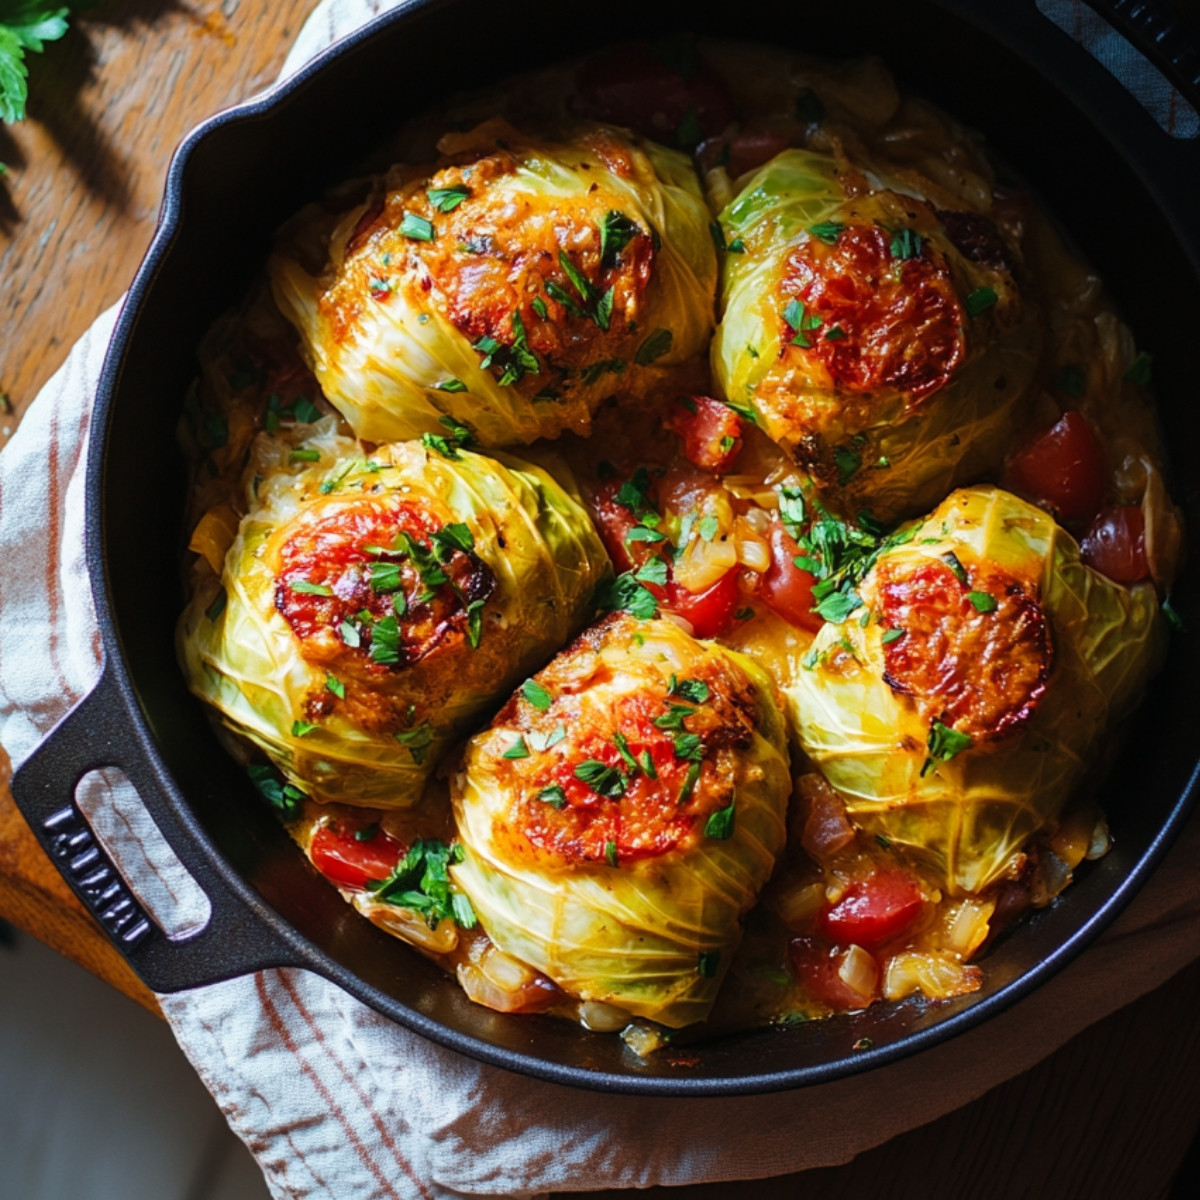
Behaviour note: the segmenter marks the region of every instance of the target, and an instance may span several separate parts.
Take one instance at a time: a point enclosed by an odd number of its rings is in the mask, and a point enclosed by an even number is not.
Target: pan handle
[[[1181,22],[1178,14],[1159,0],[1087,0],[1088,5],[1128,41],[1166,77],[1192,106],[1200,110],[1200,54],[1193,33]]]
[[[304,965],[297,934],[288,935],[284,921],[251,889],[235,893],[202,846],[197,829],[168,798],[163,773],[143,753],[136,738],[129,737],[129,710],[118,679],[107,660],[98,683],[51,731],[14,773],[10,787],[15,801],[46,854],[141,979],[155,992],[171,993],[243,975],[268,967]],[[114,766],[124,771],[169,846],[208,898],[212,910],[208,922],[197,932],[170,940],[154,922],[113,863],[75,801],[77,784],[89,771]]]

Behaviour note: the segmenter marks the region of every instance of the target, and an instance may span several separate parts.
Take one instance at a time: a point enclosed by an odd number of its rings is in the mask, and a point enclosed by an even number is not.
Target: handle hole
[[[203,931],[212,916],[210,900],[167,843],[125,773],[118,767],[105,767],[87,772],[76,785],[75,802],[127,885],[157,925],[171,941],[182,941]]]

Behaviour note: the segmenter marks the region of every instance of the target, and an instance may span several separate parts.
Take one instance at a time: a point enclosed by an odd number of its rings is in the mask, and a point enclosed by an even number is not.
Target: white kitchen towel
[[[601,1096],[519,1077],[441,1049],[387,1020],[323,979],[303,970],[274,970],[159,999],[177,1038],[231,1123],[258,1159],[276,1197],[363,1200],[483,1196],[524,1197],[544,1192],[763,1177],[844,1162],[866,1149],[951,1111],[1033,1065],[1085,1027],[1160,984],[1200,954],[1200,819],[1194,818],[1159,869],[1117,924],[1073,964],[1031,996],[976,1030],[900,1063],[801,1093],[734,1099],[690,1100]],[[17,763],[98,678],[99,640],[83,559],[83,490],[89,410],[117,310],[99,318],[33,404],[0,460],[0,740]],[[327,0],[313,13],[288,61],[288,70],[390,4],[368,0]],[[107,776],[96,781],[86,807],[109,838],[153,844],[128,787]],[[183,895],[170,866],[152,851],[130,881],[145,897]]]

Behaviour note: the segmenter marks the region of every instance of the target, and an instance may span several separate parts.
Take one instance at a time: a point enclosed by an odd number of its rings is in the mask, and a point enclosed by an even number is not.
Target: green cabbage
[[[548,727],[562,720],[566,740],[514,763],[511,753],[518,717],[510,703],[492,726],[469,742],[464,767],[451,789],[464,861],[451,869],[497,948],[544,973],[572,997],[615,1005],[629,1013],[677,1028],[706,1018],[741,934],[740,920],[753,905],[785,843],[785,812],[791,785],[784,719],[769,679],[750,659],[712,643],[700,643],[666,620],[640,622],[623,615],[585,634],[537,677],[552,696],[568,690],[577,700],[558,701],[542,718]],[[525,840],[511,811],[515,796],[530,795],[550,753],[570,764],[583,755],[580,743],[589,727],[612,728],[614,703],[633,693],[648,694],[666,710],[671,678],[717,680],[744,699],[750,730],[739,745],[705,748],[705,769],[690,804],[696,805],[696,823],[685,840],[662,853],[616,864],[565,860],[538,852]],[[733,796],[732,826],[713,836],[712,812]],[[678,802],[672,790],[666,809],[673,814]]]
[[[1054,821],[1104,739],[1132,708],[1160,659],[1163,631],[1156,594],[1149,583],[1123,588],[1081,563],[1076,542],[1043,511],[997,488],[978,487],[954,492],[928,519],[901,532],[900,543],[885,550],[858,590],[863,602],[840,623],[823,626],[805,663],[785,690],[803,749],[843,799],[854,823],[927,864],[951,891],[976,893],[1004,875],[1030,836]],[[864,614],[874,614],[879,563],[940,558],[951,551],[963,562],[993,563],[1040,588],[1040,603],[1050,625],[1054,659],[1044,693],[1026,724],[994,741],[981,740],[943,760],[929,745],[930,730],[911,699],[893,691],[884,678],[884,626],[875,618],[863,627]]]
[[[761,168],[719,216],[725,242],[742,250],[725,254],[719,324],[711,349],[712,368],[721,396],[735,408],[748,410],[767,434],[806,467],[823,490],[836,496],[845,514],[867,509],[884,522],[927,510],[957,484],[969,482],[1000,464],[1036,367],[1040,344],[1036,310],[1016,292],[1010,275],[966,258],[950,241],[930,206],[882,186],[865,195],[849,196],[842,188],[848,165],[829,156],[803,150],[787,150]],[[812,226],[834,227],[849,222],[916,231],[946,258],[960,299],[990,290],[999,297],[989,310],[968,322],[966,355],[946,386],[918,401],[894,388],[858,395],[830,387],[822,371],[813,369],[784,344],[780,284],[789,253],[812,237]]]
[[[462,154],[420,179],[400,167],[375,184],[372,198],[334,221],[316,206],[300,214],[269,266],[278,307],[301,333],[302,347],[324,391],[360,437],[373,441],[399,440],[439,431],[439,418],[447,416],[470,427],[484,447],[528,443],[569,430],[585,434],[597,405],[618,391],[636,391],[667,367],[704,351],[713,326],[717,267],[707,211],[696,176],[686,155],[603,128],[588,127],[563,144],[526,139],[506,125],[500,138],[493,123],[458,139],[475,151],[502,143],[504,168],[491,173],[458,167]],[[636,327],[621,334],[617,317],[599,346],[586,344],[601,322],[576,319],[560,364],[535,354],[512,381],[501,368],[519,337],[506,311],[497,357],[451,322],[447,297],[429,279],[421,254],[439,252],[437,229],[464,215],[474,218],[472,204],[489,220],[503,220],[508,249],[457,248],[464,272],[472,255],[513,255],[526,231],[555,224],[559,252],[581,255],[580,227],[596,239],[608,214],[632,223],[657,246],[651,278],[636,314]],[[428,187],[442,188],[458,179],[471,196],[445,214],[432,210],[433,241],[424,245],[402,235],[401,212],[427,203]],[[365,240],[350,244],[361,218],[383,202],[386,224]],[[532,338],[536,323],[548,319],[533,308],[536,289],[517,301],[524,328]],[[597,137],[616,146],[629,162],[629,173],[617,173],[596,148]],[[549,251],[536,272],[562,274]],[[590,307],[562,276],[569,303]]]
[[[249,509],[225,558],[223,574],[200,586],[177,626],[178,652],[192,690],[215,709],[225,727],[263,750],[292,784],[318,800],[384,807],[414,804],[447,745],[464,736],[479,713],[504,695],[518,679],[547,660],[589,615],[595,587],[611,567],[594,528],[579,502],[544,470],[506,456],[491,458],[448,446],[452,458],[416,442],[381,446],[367,459],[356,442],[337,434],[329,417],[298,450],[288,440],[259,436],[249,474]],[[331,689],[327,666],[301,653],[301,643],[275,605],[280,546],[307,519],[398,496],[468,528],[477,556],[497,581],[478,615],[476,648],[461,639],[406,666],[336,676]],[[384,718],[369,721],[348,713],[349,702],[332,705],[332,713],[313,721],[309,705],[340,685],[357,705],[380,704]]]

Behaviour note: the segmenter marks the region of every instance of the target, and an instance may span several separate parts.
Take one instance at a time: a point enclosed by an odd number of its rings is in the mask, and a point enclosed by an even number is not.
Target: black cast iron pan
[[[160,226],[119,320],[93,415],[87,498],[88,561],[103,635],[105,662],[101,683],[51,734],[13,779],[14,796],[43,845],[149,987],[169,993],[280,964],[314,969],[386,1015],[455,1050],[517,1071],[593,1089],[651,1094],[720,1095],[791,1088],[844,1076],[910,1054],[980,1022],[1041,983],[1099,933],[1140,886],[1184,820],[1200,757],[1200,634],[1177,638],[1166,673],[1156,680],[1102,796],[1117,842],[1053,907],[1023,924],[987,957],[983,991],[941,1006],[878,1006],[859,1016],[720,1038],[688,1049],[694,1065],[633,1059],[616,1038],[593,1035],[547,1017],[503,1016],[473,1005],[441,970],[361,918],[311,868],[216,742],[174,659],[173,628],[182,600],[175,586],[184,475],[173,435],[181,403],[196,366],[196,344],[215,317],[238,300],[265,259],[272,230],[310,197],[352,173],[356,161],[406,116],[455,91],[534,65],[588,52],[602,40],[692,31],[780,43],[832,57],[879,52],[907,87],[984,131],[1000,154],[1032,181],[1101,271],[1154,360],[1165,428],[1190,528],[1200,528],[1194,463],[1200,450],[1193,363],[1200,318],[1200,142],[1169,138],[1113,77],[1039,13],[1032,0],[1001,4],[983,0],[842,0],[818,20],[782,0],[761,0],[732,24],[691,6],[607,0],[603,33],[546,0],[484,5],[464,0],[414,0],[343,41],[269,96],[215,116],[186,139],[171,165]],[[108,864],[71,797],[82,773],[103,764],[124,768],[170,844],[210,898],[213,918],[200,933],[172,942],[148,919]],[[1200,60],[1187,34],[1158,4],[1117,2],[1102,6],[1200,107]],[[1185,578],[1175,605],[1200,632],[1195,584]],[[874,1049],[853,1051],[865,1036]]]

